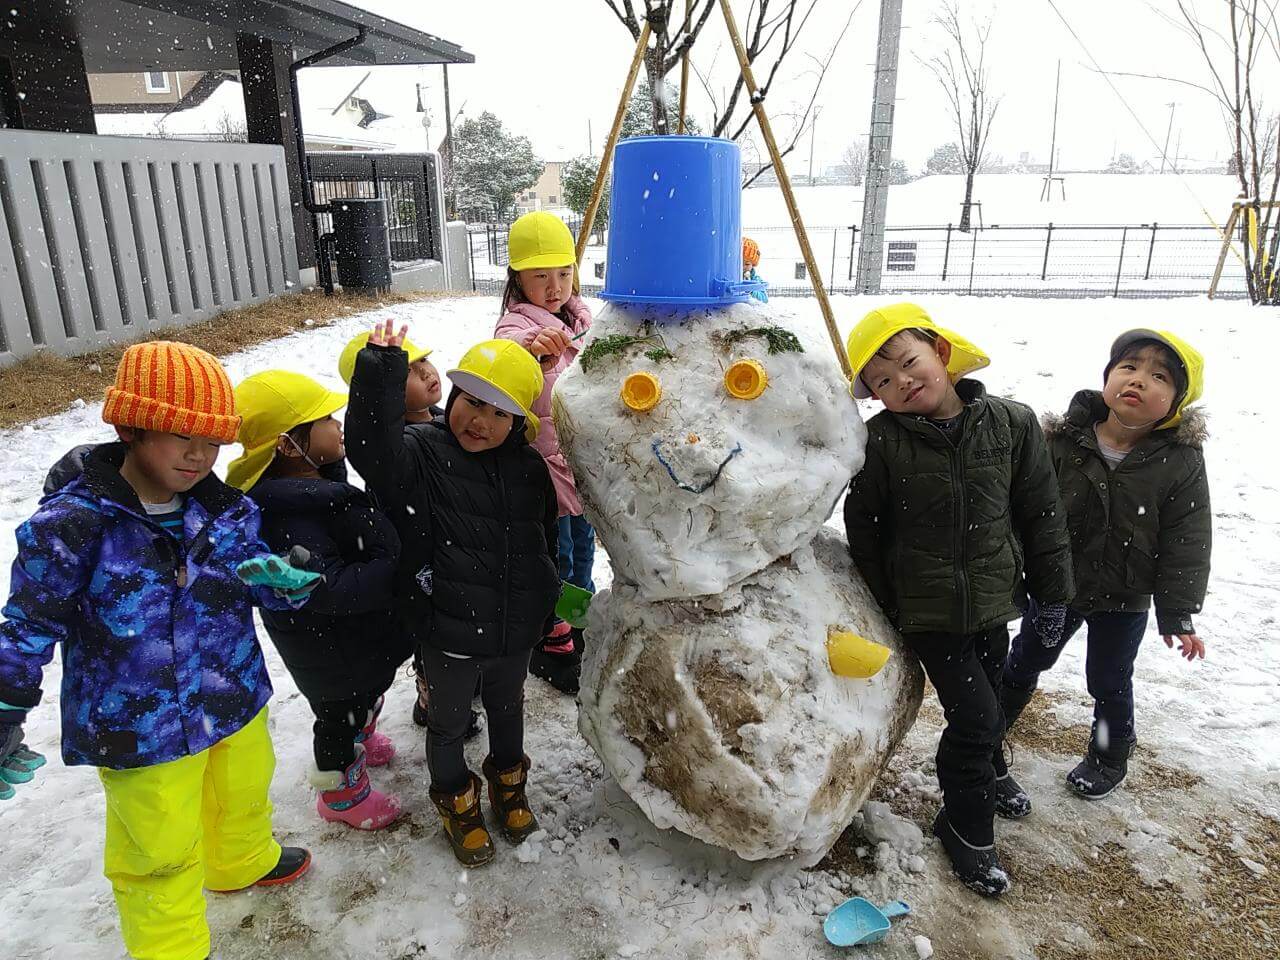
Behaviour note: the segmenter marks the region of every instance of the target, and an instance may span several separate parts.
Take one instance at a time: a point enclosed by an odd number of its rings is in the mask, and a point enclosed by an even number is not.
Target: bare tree
[[[688,16],[685,15],[685,0],[642,0],[643,6],[638,14],[634,0],[603,0],[627,29],[634,41],[639,41],[642,21],[649,22],[651,40],[644,59],[646,75],[652,98],[653,131],[660,135],[670,133],[666,100],[668,88],[663,79],[679,64],[681,56],[691,48],[718,0],[688,0]],[[681,5],[678,14],[675,9],[678,1]]]
[[[1280,66],[1280,15],[1276,0],[1220,0],[1211,19],[1204,19],[1190,0],[1176,0],[1178,15],[1157,13],[1185,34],[1197,48],[1209,73],[1207,83],[1157,75],[1117,72],[1111,75],[1161,80],[1193,87],[1211,95],[1221,110],[1230,146],[1229,172],[1238,178],[1241,200],[1248,213],[1242,226],[1246,282],[1252,303],[1276,303],[1280,298],[1276,282],[1276,258],[1280,250],[1280,210],[1275,206],[1280,183],[1280,116],[1265,107],[1259,91]]]
[[[847,147],[842,156],[843,173],[851,185],[858,186],[862,184],[866,171],[868,151],[868,144],[865,136],[855,141]]]
[[[661,82],[693,45],[719,0],[687,0],[664,0],[640,0],[642,8],[637,7],[637,0],[602,0],[637,41],[643,20],[649,21],[652,40],[645,56],[645,70],[652,99],[653,131],[659,135],[670,132],[669,85]],[[761,86],[760,95],[767,96],[784,60],[794,49],[819,0],[752,0],[742,36],[748,59]],[[734,82],[718,97],[708,78],[710,69],[693,68],[714,109],[711,135],[739,140],[749,133],[753,113],[735,57],[731,57]],[[854,0],[843,28],[824,56],[807,55],[812,65],[806,73],[813,79],[808,94],[799,99],[799,107],[788,111],[771,111],[771,120],[791,120],[791,130],[781,138],[780,153],[785,156],[793,151],[812,122],[813,107],[832,58],[862,1]],[[744,188],[772,166],[766,163],[744,182]]]
[[[795,48],[819,0],[752,0],[742,36],[747,57],[757,81],[761,98],[767,97],[784,61]],[[863,0],[856,0],[850,5],[845,22],[829,48],[822,55],[805,53],[810,67],[801,74],[809,79],[807,90],[786,110],[770,110],[771,122],[788,121],[791,130],[780,138],[779,153],[783,158],[795,150],[803,134],[810,129],[814,119],[814,108],[828,70]],[[734,79],[728,90],[717,96],[704,70],[695,71],[714,110],[711,134],[741,141],[753,127],[753,111],[735,55],[732,59]],[[743,183],[745,188],[772,168],[771,161],[758,167]]]
[[[970,21],[967,30],[960,17],[958,0],[946,0],[941,13],[933,21],[946,37],[947,47],[941,54],[921,62],[934,74],[945,94],[955,121],[960,154],[966,177],[965,192],[959,229],[967,233],[970,227],[974,177],[984,162],[990,130],[999,105],[999,98],[990,94],[990,71],[986,61],[987,46],[991,30],[991,19],[980,24]]]

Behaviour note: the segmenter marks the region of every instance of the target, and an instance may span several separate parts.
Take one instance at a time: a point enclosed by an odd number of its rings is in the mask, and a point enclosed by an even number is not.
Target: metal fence
[[[978,225],[963,233],[954,225],[886,227],[881,291],[885,293],[941,293],[1083,298],[1109,297],[1152,298],[1205,295],[1221,249],[1222,235],[1213,226],[1157,224],[1105,225]],[[769,283],[770,296],[813,296],[813,286],[792,228],[788,226],[744,227],[743,234],[756,240],[763,254],[758,273]],[[857,226],[818,226],[807,230],[828,293],[856,294],[860,231]],[[503,272],[493,268],[505,264],[506,225],[471,226],[473,278],[477,290],[487,289],[486,272],[491,279]],[[1248,296],[1243,266],[1237,257],[1229,255],[1216,295],[1227,299]],[[583,285],[591,291],[598,278],[584,267]],[[589,246],[586,260],[602,259],[600,250]]]
[[[387,200],[392,261],[398,263],[429,259],[444,260],[444,242],[441,233],[441,198],[438,190],[437,157],[433,154],[378,154],[343,152],[309,153],[308,163],[317,202],[324,203],[343,198],[383,198]],[[320,234],[332,230],[331,215],[321,214],[317,218]]]
[[[1047,225],[985,225],[961,233],[956,225],[886,227],[881,292],[1072,297],[1170,297],[1206,294],[1222,244],[1222,234],[1213,226],[1147,223],[1126,225]],[[812,295],[812,285],[791,227],[744,228],[763,250],[758,273],[770,283],[770,295]],[[861,237],[857,226],[810,228],[810,241],[830,292],[855,293]],[[1229,258],[1219,288],[1221,297],[1247,296],[1243,266],[1237,258]]]
[[[468,224],[469,255],[473,289],[480,290],[483,284],[505,274],[505,269],[509,263],[508,236],[512,221]],[[565,221],[576,241],[583,221],[579,216]],[[488,271],[492,276],[483,276],[485,266],[498,269]],[[477,278],[478,267],[481,275]]]

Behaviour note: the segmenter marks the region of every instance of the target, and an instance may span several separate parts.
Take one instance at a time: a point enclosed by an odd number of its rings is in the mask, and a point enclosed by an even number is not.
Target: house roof
[[[290,44],[301,57],[353,37],[362,26],[368,32],[364,42],[323,63],[328,65],[472,63],[475,58],[456,44],[338,0],[65,0],[65,27],[79,42],[88,72],[127,72],[143,70],[229,70],[238,68],[237,34],[247,33]]]
[[[241,84],[233,78],[225,78],[214,91],[189,109],[176,109],[164,114],[143,111],[98,113],[95,118],[98,132],[105,135],[159,137],[198,140],[224,140],[229,129],[245,129],[245,111]],[[345,110],[335,114],[328,108],[303,109],[304,138],[307,144],[320,147],[355,149],[370,151],[388,151],[402,146],[403,137],[398,127],[388,126],[385,131],[377,130],[380,120],[361,128]],[[421,149],[421,128],[419,128],[417,149]]]

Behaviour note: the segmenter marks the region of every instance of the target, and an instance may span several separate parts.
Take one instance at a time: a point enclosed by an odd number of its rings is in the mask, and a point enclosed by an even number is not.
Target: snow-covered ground
[[[528,685],[528,751],[534,760],[530,796],[546,833],[516,852],[501,843],[497,862],[470,874],[459,868],[439,834],[427,796],[421,732],[408,719],[414,686],[404,678],[390,692],[386,726],[402,753],[374,782],[400,792],[409,816],[392,830],[363,835],[317,821],[304,775],[311,758],[309,712],[263,633],[276,690],[271,715],[278,765],[273,791],[279,836],[316,852],[314,871],[292,888],[210,897],[216,956],[231,960],[270,957],[324,958],[835,957],[820,933],[823,914],[847,895],[908,899],[914,910],[869,957],[914,957],[913,937],[929,937],[938,957],[1033,958],[1037,943],[1053,940],[1086,949],[1099,934],[1085,905],[1065,894],[1040,895],[1034,880],[1051,867],[1087,876],[1104,845],[1119,845],[1142,876],[1168,882],[1189,911],[1204,910],[1212,877],[1188,852],[1208,819],[1248,862],[1280,868],[1275,851],[1257,850],[1238,821],[1246,809],[1280,816],[1280,671],[1273,653],[1280,599],[1280,496],[1270,448],[1280,426],[1280,405],[1270,385],[1272,358],[1280,356],[1280,328],[1274,311],[1205,301],[1071,301],[921,297],[936,318],[987,348],[994,362],[981,376],[991,390],[1058,412],[1078,388],[1099,385],[1109,340],[1122,329],[1145,326],[1173,328],[1205,352],[1212,435],[1207,451],[1216,514],[1213,577],[1199,630],[1209,646],[1206,661],[1189,666],[1150,634],[1137,663],[1139,751],[1134,770],[1185,770],[1204,779],[1188,789],[1137,775],[1115,797],[1094,806],[1067,797],[1061,781],[1070,753],[1023,748],[1016,766],[1038,805],[1030,819],[996,828],[1012,862],[1015,890],[1001,903],[980,902],[949,878],[938,846],[897,813],[930,815],[937,789],[932,762],[940,718],[926,709],[885,778],[881,795],[894,807],[868,804],[845,854],[805,871],[784,862],[749,866],[689,839],[656,831],[612,782],[577,732],[574,705],[534,679]],[[0,892],[6,955],[24,960],[114,960],[123,956],[109,887],[101,875],[103,803],[94,772],[59,763],[57,710],[60,666],[46,671],[46,701],[29,717],[28,742],[52,762],[0,810],[5,876]],[[233,379],[277,365],[336,381],[336,358],[346,339],[385,314],[407,322],[415,341],[435,347],[434,362],[446,370],[470,343],[489,336],[498,313],[496,298],[478,297],[396,306],[253,348],[226,361]],[[34,510],[45,470],[67,447],[109,436],[94,396],[80,406],[22,428],[0,432],[0,528],[8,531]],[[1077,637],[1045,684],[1053,699],[1045,721],[1068,727],[1085,721],[1082,638]],[[885,297],[835,300],[842,332]],[[790,299],[766,307],[815,322],[816,302]],[[14,541],[6,531],[0,538],[0,589],[6,590]],[[598,583],[609,581],[607,558],[599,554]],[[468,749],[478,769],[484,737]],[[1274,942],[1250,956],[1275,957]],[[1122,956],[1103,944],[1096,956]]]

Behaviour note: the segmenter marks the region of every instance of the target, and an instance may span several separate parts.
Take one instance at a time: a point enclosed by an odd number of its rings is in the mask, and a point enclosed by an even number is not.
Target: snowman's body
[[[581,687],[580,729],[618,781],[658,827],[672,827],[750,859],[792,855],[814,862],[835,842],[915,716],[922,691],[922,676],[854,570],[842,540],[822,527],[863,459],[866,430],[820,332],[776,310],[753,304],[690,310],[615,304],[601,311],[580,361],[558,381],[552,405],[562,446],[573,467],[586,512],[608,551],[617,579],[592,603]],[[887,666],[869,681],[837,677],[827,665],[826,642],[830,631],[850,631],[895,651]],[[639,371],[659,378],[662,399],[644,413],[627,408],[618,395],[625,378]],[[767,375],[767,388],[755,399],[735,398],[724,382],[726,369],[745,359]]]

